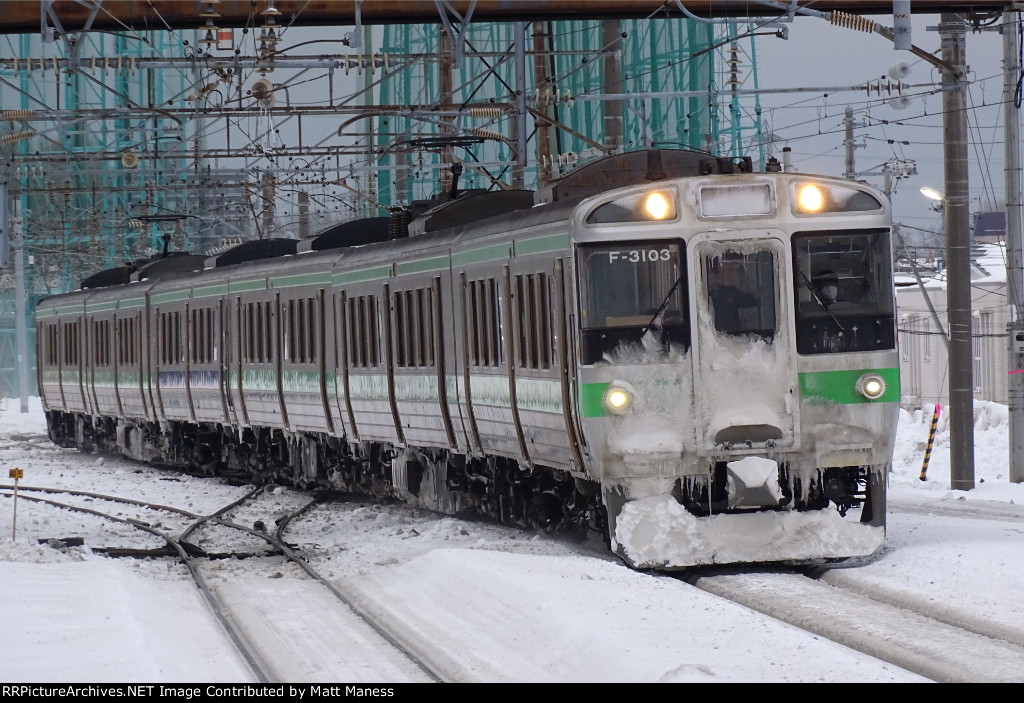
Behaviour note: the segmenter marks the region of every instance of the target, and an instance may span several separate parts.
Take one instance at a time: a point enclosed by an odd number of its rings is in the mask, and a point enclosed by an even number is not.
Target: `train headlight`
[[[655,192],[648,195],[645,201],[645,209],[650,216],[657,220],[665,219],[669,214],[671,210],[671,203],[664,193],[659,192]]]
[[[662,222],[676,220],[676,194],[674,189],[663,188],[658,190],[649,191],[622,196],[598,206],[588,214],[586,220],[587,224],[603,224],[637,222]]]
[[[856,384],[856,390],[862,395],[869,400],[876,400],[884,394],[886,389],[886,384],[883,378],[877,373],[872,372],[861,375]]]
[[[823,181],[814,183],[805,181],[793,183],[791,192],[793,209],[796,214],[813,215],[827,213],[882,211],[882,203],[872,194],[854,187],[840,183]]]
[[[622,415],[629,413],[633,406],[635,398],[635,392],[629,384],[622,381],[614,381],[608,386],[603,396],[603,404],[609,411],[615,414]]]
[[[824,205],[825,199],[821,189],[815,185],[802,185],[797,187],[797,208],[799,212],[815,213],[820,211]]]

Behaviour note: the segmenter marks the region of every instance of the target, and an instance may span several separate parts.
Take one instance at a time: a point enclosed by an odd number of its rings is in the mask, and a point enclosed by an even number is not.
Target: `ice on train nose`
[[[779,468],[776,461],[761,457],[749,456],[727,464],[729,504],[729,508],[744,507],[760,507],[780,504],[784,497],[778,480]]]

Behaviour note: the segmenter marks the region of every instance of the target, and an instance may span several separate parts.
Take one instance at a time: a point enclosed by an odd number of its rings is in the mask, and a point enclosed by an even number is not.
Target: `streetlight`
[[[936,211],[939,212],[943,211],[945,204],[945,199],[943,194],[933,188],[926,186],[920,188],[921,194],[932,201],[931,208]]]

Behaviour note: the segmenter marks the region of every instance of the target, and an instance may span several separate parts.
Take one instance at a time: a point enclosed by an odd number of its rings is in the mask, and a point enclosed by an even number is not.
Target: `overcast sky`
[[[942,126],[942,96],[938,91],[913,99],[905,109],[897,110],[862,92],[836,92],[826,97],[812,93],[763,96],[764,115],[773,130],[793,151],[794,164],[802,171],[841,175],[845,168],[844,109],[852,105],[856,124],[866,119],[871,126],[855,129],[856,139],[867,146],[854,150],[857,171],[875,171],[892,157],[916,161],[918,175],[898,181],[893,198],[894,220],[916,228],[940,229],[941,219],[918,190],[926,185],[943,191]],[[906,51],[898,51],[882,36],[835,27],[817,18],[799,18],[790,28],[788,40],[760,37],[757,44],[760,85],[766,88],[855,85],[885,76],[891,65],[907,60],[912,67],[905,81],[915,86],[910,92],[916,94],[930,92],[924,85],[942,81],[938,70]],[[969,146],[971,212],[1001,207],[1004,200],[1004,146],[1002,99],[1002,35],[993,30],[967,34],[966,56],[971,80],[967,101],[970,127]],[[927,29],[940,23],[937,15],[914,15],[912,42],[929,53],[940,49],[939,32]],[[892,27],[892,16],[875,16],[877,22]],[[881,188],[882,176],[864,176]]]

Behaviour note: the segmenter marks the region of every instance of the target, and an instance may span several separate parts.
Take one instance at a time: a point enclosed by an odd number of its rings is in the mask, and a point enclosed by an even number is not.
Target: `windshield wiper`
[[[845,332],[845,328],[843,326],[825,303],[820,298],[812,283],[803,272],[798,270],[797,272],[804,284],[811,294],[813,298],[822,309],[827,312],[839,328],[841,330]]]
[[[640,336],[643,337],[653,325],[668,305],[672,298],[672,297],[682,280],[683,276],[680,275],[669,290],[663,301],[658,308],[651,319],[643,329]]]

